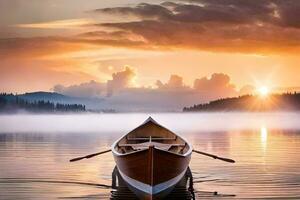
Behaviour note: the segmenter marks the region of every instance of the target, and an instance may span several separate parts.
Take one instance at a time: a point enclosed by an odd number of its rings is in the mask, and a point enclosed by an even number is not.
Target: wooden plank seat
[[[127,137],[126,139],[130,141],[135,141],[146,140],[150,140],[150,137],[138,137],[140,138],[136,137],[138,138],[133,138]],[[153,141],[158,140],[175,140],[178,138],[176,137],[172,138],[168,138],[156,137],[158,138],[154,137],[151,137],[152,142]]]

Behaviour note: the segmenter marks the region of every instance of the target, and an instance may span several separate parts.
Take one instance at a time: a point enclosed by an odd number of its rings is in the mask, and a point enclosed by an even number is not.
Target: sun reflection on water
[[[264,126],[262,126],[260,131],[261,139],[261,143],[263,151],[265,152],[267,147],[268,132],[268,131],[266,127]]]

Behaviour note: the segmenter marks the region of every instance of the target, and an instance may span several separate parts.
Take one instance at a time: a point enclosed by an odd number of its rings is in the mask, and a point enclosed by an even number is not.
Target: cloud
[[[107,13],[111,14],[120,15],[130,15],[138,17],[142,19],[152,19],[173,21],[188,22],[215,22],[238,23],[245,23],[254,21],[259,19],[264,16],[266,12],[268,13],[272,11],[272,8],[269,6],[271,2],[261,0],[255,4],[251,3],[244,3],[237,0],[235,4],[233,1],[198,1],[193,4],[189,3],[173,3],[165,2],[159,5],[154,4],[142,3],[134,7],[119,7],[99,9],[95,10],[95,12]]]
[[[94,10],[94,12],[98,12],[110,14],[126,15],[130,15],[139,17],[144,18],[160,18],[165,17],[167,18],[172,15],[172,11],[162,6],[154,4],[143,3],[141,3],[136,6],[137,7],[118,7],[108,8],[98,9]]]
[[[167,83],[163,83],[159,80],[157,80],[156,85],[158,88],[159,89],[179,89],[187,87],[185,85],[184,87],[183,78],[181,76],[175,75],[171,75],[170,78]]]
[[[195,80],[195,87],[186,86],[183,81],[183,78],[177,75],[171,75],[168,81],[165,83],[159,80],[156,82],[157,88],[146,88],[128,87],[121,90],[108,97],[103,105],[106,108],[113,108],[119,111],[142,111],[151,112],[174,111],[180,111],[185,106],[208,102],[215,99],[233,96],[237,96],[239,92],[235,90],[235,86],[231,83],[228,75],[214,73],[209,80],[205,77]]]
[[[105,48],[110,47],[120,47],[145,49],[149,49],[138,37],[132,36],[131,39],[128,35],[127,39],[123,38],[116,39],[112,34],[108,37],[109,34],[101,34],[98,32],[89,32],[85,35],[81,34],[73,36],[67,37],[54,36],[44,37],[15,38],[10,38],[0,39],[0,58],[7,59],[15,59],[15,57],[21,58],[38,59],[43,59],[64,58],[70,60],[74,59],[78,53],[88,51],[98,51]],[[97,33],[99,37],[91,36],[88,37],[88,35],[97,35]],[[70,56],[71,54],[76,55],[71,57]],[[122,35],[121,33],[116,35]]]
[[[69,19],[52,21],[41,23],[20,24],[18,24],[14,25],[14,27],[22,28],[26,28],[43,29],[76,29],[80,28],[80,29],[84,28],[85,25],[88,25],[95,22],[91,20],[83,18],[78,18],[80,19]]]
[[[119,111],[175,111],[181,110],[184,106],[207,102],[215,99],[239,95],[240,93],[235,88],[234,84],[231,83],[228,75],[220,73],[215,73],[209,78],[205,77],[194,80],[194,86],[192,87],[185,85],[182,77],[178,75],[171,75],[168,81],[165,83],[157,79],[156,88],[135,87],[134,80],[136,77],[136,73],[134,69],[126,66],[123,70],[112,74],[112,79],[102,83],[94,81],[83,83],[79,85],[74,85],[66,87],[62,85],[57,85],[52,89],[56,92],[71,96],[84,97],[100,97],[106,101],[101,101],[101,109],[115,109]]]
[[[210,78],[204,77],[200,79],[196,79],[194,82],[193,88],[196,90],[201,92],[212,98],[216,98],[233,96],[237,95],[237,91],[235,90],[235,86],[231,83],[230,82],[230,78],[228,75],[221,73],[214,73]]]
[[[108,80],[107,83],[107,95],[110,96],[114,93],[113,92],[121,90],[125,88],[127,88],[133,85],[133,82],[136,74],[135,73],[133,69],[129,67],[126,67],[124,71],[117,72],[112,74],[112,80]]]
[[[143,3],[133,7],[114,7],[94,10],[96,12],[114,15],[134,16],[140,19],[139,20],[123,22],[106,23],[98,24],[103,28],[110,28],[131,33],[135,35],[143,38],[148,46],[153,48],[157,47],[162,48],[185,48],[209,51],[226,51],[252,53],[266,53],[291,52],[296,53],[300,48],[300,24],[299,20],[300,14],[300,3],[296,0],[255,0],[251,1],[237,0],[201,0],[187,1],[187,0],[180,3],[169,2],[165,2],[161,4],[153,4]]]
[[[112,75],[112,79],[107,81],[108,82],[99,82],[92,80],[90,82],[86,82],[69,86],[64,86],[60,84],[55,85],[52,89],[55,92],[71,96],[82,97],[105,97],[105,96],[109,97],[116,93],[120,92],[128,88],[130,88],[134,87],[134,81],[136,74],[133,68],[127,67],[125,67],[125,69],[121,71],[113,73]]]
[[[288,0],[286,1],[277,1],[279,6],[277,6],[278,12],[278,14],[281,20],[279,20],[279,23],[283,26],[288,26],[298,28],[300,28],[299,14],[300,12],[300,2],[296,0]]]
[[[90,19],[86,18],[67,19],[34,23],[11,25],[19,34],[26,29],[29,33],[33,29],[53,29],[78,28],[77,34],[69,35],[61,35],[66,32],[55,32],[55,36],[45,36],[33,37],[4,38],[0,40],[0,57],[7,58],[17,56],[34,58],[71,53],[107,47],[121,47],[146,50],[166,50],[189,49],[204,51],[223,52],[235,52],[263,54],[282,53],[289,53],[298,54],[300,47],[300,0],[253,0],[249,1],[241,0],[182,0],[178,2],[162,2],[161,4],[141,3],[134,6],[110,7],[93,10],[94,13],[110,14],[113,20],[109,23],[97,22],[97,18]],[[85,28],[89,31],[84,32]]]
[[[78,97],[100,97],[105,95],[106,93],[106,87],[105,83],[103,83],[97,82],[92,80],[92,81],[84,83],[82,83],[78,85],[64,86],[59,84],[54,86],[53,89],[53,91],[59,93],[71,96]]]
[[[220,73],[214,73],[208,77],[206,76],[195,79],[193,85],[189,86],[184,83],[184,79],[179,75],[170,75],[169,79],[165,82],[157,79],[156,86],[158,87],[138,87],[133,83],[137,75],[136,70],[130,67],[125,67],[124,69],[111,74],[111,79],[105,82],[90,81],[75,85],[68,86],[60,85],[56,85],[53,87],[53,91],[70,96],[90,98],[94,98],[96,97],[102,99],[96,104],[87,104],[87,108],[92,109],[114,109],[118,111],[136,111],[147,112],[180,111],[183,107],[201,103],[206,103],[210,101],[222,98],[232,97],[251,94],[255,94],[256,88],[251,85],[246,85],[238,90],[228,74]],[[300,88],[275,88],[271,91],[278,92],[295,91]]]
[[[121,71],[113,73],[112,75],[112,79],[107,81],[108,82],[99,82],[92,80],[91,81],[73,85],[69,86],[64,86],[60,84],[55,85],[52,89],[55,92],[71,96],[82,97],[110,97],[114,94],[118,93],[128,88],[130,88],[134,87],[134,79],[136,75],[134,69],[129,67],[125,67],[125,69]]]
[[[234,88],[234,86],[230,84],[230,78],[228,75],[221,73],[216,73],[212,74],[211,78],[204,77],[200,79],[196,79],[194,82],[194,88],[198,90],[205,90],[203,91],[210,90],[218,90],[226,88]]]
[[[43,58],[49,56],[56,55],[60,55],[66,53],[74,52],[82,50],[88,48],[83,41],[78,40],[73,38],[55,37],[33,37],[31,38],[14,38],[0,39],[0,58],[9,59],[17,57],[28,58],[32,59],[39,58]]]

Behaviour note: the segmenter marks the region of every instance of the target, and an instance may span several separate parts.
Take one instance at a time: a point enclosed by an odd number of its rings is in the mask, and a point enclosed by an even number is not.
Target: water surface
[[[0,116],[0,199],[67,199],[71,198],[86,199],[110,199],[111,174],[115,164],[113,158],[110,153],[91,159],[73,163],[67,162],[71,158],[107,149],[118,138],[142,122],[149,115],[143,114],[116,114],[114,115],[36,115]],[[199,155],[193,154],[190,166],[193,173],[196,196],[199,200],[205,195],[206,200],[212,192],[216,191],[221,195],[211,197],[215,199],[231,198],[242,199],[267,199],[300,199],[300,134],[298,114],[229,114],[222,114],[156,114],[152,115],[158,122],[179,133],[190,141],[195,149],[235,159],[235,164],[227,163]]]

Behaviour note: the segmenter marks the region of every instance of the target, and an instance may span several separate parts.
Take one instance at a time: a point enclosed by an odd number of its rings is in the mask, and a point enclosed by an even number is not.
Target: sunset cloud
[[[160,4],[141,3],[133,7],[114,7],[110,8],[96,9],[95,12],[123,15],[131,15],[136,16],[142,19],[154,19],[162,21],[176,21],[181,22],[204,23],[210,22],[240,24],[248,24],[263,23],[278,24],[285,27],[294,27],[299,28],[300,23],[297,19],[299,16],[300,3],[296,0],[254,0],[250,1],[238,0],[182,0],[181,3],[171,2],[164,2]]]
[[[35,37],[33,38],[18,38],[0,39],[0,58],[10,59],[14,59],[16,57],[20,58],[21,57],[28,58],[32,59],[41,58],[53,55],[59,55],[70,52],[74,52],[82,50],[88,48],[81,41],[68,38],[58,37]]]
[[[155,110],[159,111],[160,109],[172,111],[179,110],[186,105],[190,105],[201,102],[207,102],[214,99],[235,96],[241,94],[235,88],[235,87],[231,82],[229,76],[225,74],[215,73],[209,78],[203,77],[195,80],[193,88],[185,85],[182,77],[177,75],[171,75],[168,81],[165,83],[159,80],[156,82],[157,88],[136,87],[132,82],[136,76],[136,72],[131,68],[125,66],[124,70],[112,74],[112,79],[105,82],[100,82],[92,81],[83,83],[76,85],[67,86],[59,85],[54,86],[53,91],[63,94],[71,96],[90,98],[97,97],[106,100],[102,102],[103,108],[107,109],[114,108],[120,110]]]
[[[67,95],[79,97],[110,97],[113,95],[130,88],[136,88],[134,85],[134,80],[136,76],[136,73],[134,69],[130,67],[127,66],[122,70],[111,74],[111,79],[110,79],[105,82],[100,82],[92,80],[88,82],[84,82],[84,83],[67,86],[60,84],[55,85],[52,89],[54,92],[61,93]]]
[[[114,15],[133,16],[137,16],[140,20],[124,22],[104,23],[98,25],[102,27],[114,28],[120,31],[130,32],[136,35],[143,37],[149,46],[176,48],[186,48],[197,49],[207,51],[228,51],[249,53],[258,52],[263,53],[296,52],[300,46],[300,38],[299,19],[300,3],[296,0],[273,0],[269,1],[265,0],[244,1],[236,0],[238,1],[226,0],[222,1],[216,0],[211,1],[205,0],[193,1],[183,1],[180,3],[171,3],[165,2],[161,4],[154,4],[142,3],[132,7],[116,7],[100,9],[95,10],[95,12]]]
[[[71,96],[78,97],[90,97],[88,98],[99,97],[104,96],[106,93],[106,87],[105,83],[103,83],[97,82],[92,80],[92,81],[76,85],[72,85],[67,87],[60,84],[56,85],[53,87],[53,91],[59,93]]]
[[[106,46],[131,48],[149,50],[193,49],[202,51],[256,53],[266,54],[279,53],[297,53],[300,49],[300,6],[299,0],[254,0],[250,2],[241,0],[190,0],[183,0],[179,2],[164,2],[160,4],[140,3],[135,6],[113,7],[102,8],[93,10],[93,13],[108,14],[114,17],[119,15],[120,21],[105,23],[97,22],[97,18],[93,19],[86,18],[66,19],[35,23],[24,23],[12,25],[17,28],[37,29],[81,29],[77,34],[65,36],[60,35],[43,37],[21,38],[3,38],[0,42],[0,55],[8,55],[12,50],[17,54],[24,54],[23,49],[35,55],[67,51],[77,51],[84,48],[102,48]],[[131,20],[130,16],[136,17]]]
[[[183,82],[183,78],[181,76],[175,75],[171,75],[170,78],[167,83],[163,83],[159,80],[157,80],[156,85],[158,88],[159,89],[181,89],[186,87],[188,86],[185,86]]]
[[[83,19],[73,19],[59,20],[46,22],[40,23],[21,24],[14,25],[14,27],[25,28],[30,28],[47,29],[83,29],[85,25],[90,25],[88,24],[94,23],[94,21],[90,19],[86,19],[82,18]]]
[[[107,95],[110,96],[115,92],[121,90],[125,88],[131,87],[133,84],[134,78],[136,74],[135,73],[133,69],[129,67],[126,67],[124,71],[117,72],[112,74],[112,80],[108,80],[107,83]]]
[[[200,79],[196,79],[194,82],[194,86],[193,86],[195,90],[200,91],[206,93],[217,94],[221,96],[233,96],[237,95],[237,93],[234,85],[230,82],[230,78],[228,75],[220,73],[214,73],[210,78],[204,77]]]
[[[119,16],[120,20],[107,23],[99,22],[98,18],[82,18],[55,20],[35,23],[19,23],[11,26],[22,29],[81,29],[71,35],[63,35],[32,37],[13,37],[0,39],[0,57],[7,57],[13,55],[35,57],[81,51],[87,49],[111,47],[118,48],[128,48],[153,51],[158,50],[163,51],[181,49],[188,49],[215,52],[233,52],[267,54],[278,54],[297,53],[300,49],[300,3],[296,0],[255,0],[251,1],[235,0],[183,0],[179,2],[164,2],[160,4],[140,3],[135,6],[111,7],[102,8],[93,10],[93,13],[108,14],[112,17]]]

